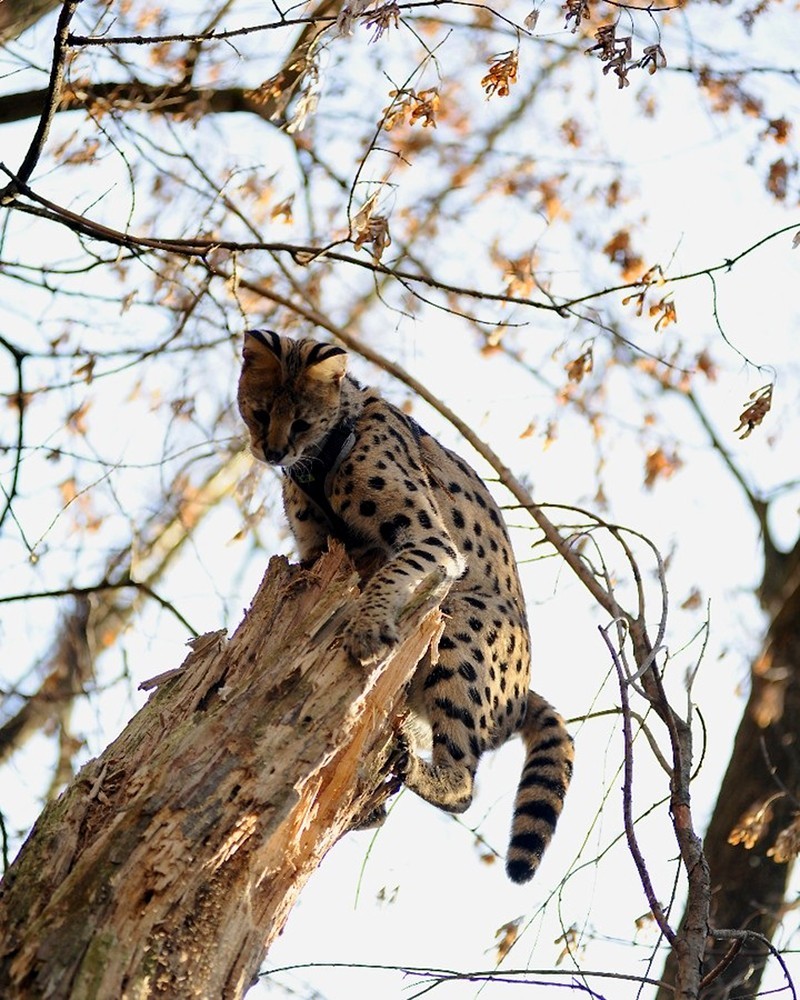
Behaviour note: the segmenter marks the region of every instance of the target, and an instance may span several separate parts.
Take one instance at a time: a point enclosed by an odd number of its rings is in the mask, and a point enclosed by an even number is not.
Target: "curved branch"
[[[13,501],[17,493],[24,441],[25,398],[23,378],[23,364],[26,353],[12,344],[0,334],[0,345],[10,353],[14,360],[17,374],[16,384],[16,391],[10,400],[16,403],[18,418],[15,448],[16,454],[11,484],[8,490],[2,489],[5,502],[0,518],[0,529],[11,511]]]
[[[769,553],[777,551],[770,533],[767,518],[768,504],[757,496],[748,483],[739,467],[735,464],[728,450],[723,444],[716,431],[693,391],[681,393],[687,399],[696,417],[707,434],[713,448],[720,456],[724,464],[740,487],[748,504],[756,517],[764,540],[765,556]]]
[[[0,204],[16,194],[16,180],[26,184],[34,171],[40,157],[49,132],[52,121],[58,107],[63,89],[64,69],[67,50],[67,36],[70,23],[81,0],[65,0],[59,17],[54,40],[54,51],[49,84],[39,122],[28,150],[16,174],[16,179],[0,193]]]
[[[280,20],[235,28],[192,33],[175,33],[149,36],[141,35],[115,36],[105,35],[95,36],[69,35],[68,43],[74,47],[124,45],[154,45],[179,42],[200,42],[225,40],[289,26],[322,22],[335,23],[338,17],[315,13],[305,17],[287,18],[282,16]],[[524,26],[503,15],[489,5],[475,0],[412,0],[397,5],[399,14],[420,9],[430,8],[439,9],[444,6],[469,8],[489,13],[493,17],[511,27],[514,31],[529,36],[533,33]],[[375,11],[369,11],[368,17]]]
[[[628,694],[628,683],[620,656],[609,637],[607,628],[598,626],[616,669],[620,691],[623,727],[624,752],[623,809],[626,838],[652,914],[661,932],[671,945],[675,944],[676,934],[670,926],[654,890],[646,864],[640,850],[633,820],[632,795],[633,777],[633,736],[630,722],[631,716]]]
[[[159,251],[187,257],[205,258],[214,250],[226,250],[232,252],[264,251],[289,254],[298,264],[308,265],[323,259],[350,265],[403,282],[419,284],[442,292],[476,300],[523,306],[568,316],[575,306],[618,292],[642,288],[641,281],[605,287],[568,300],[558,301],[552,296],[546,301],[455,285],[424,274],[403,271],[376,261],[334,250],[342,242],[320,246],[254,240],[248,241],[201,238],[161,238],[136,236],[93,221],[45,198],[20,181],[4,164],[0,163],[0,169],[12,178],[11,185],[35,204],[15,200],[6,206],[66,226],[76,233],[134,251]],[[706,268],[667,278],[667,282],[675,283],[724,270],[729,271],[737,262],[769,241],[798,228],[799,221],[768,234],[733,257]]]
[[[149,584],[128,577],[116,582],[102,581],[95,585],[83,587],[70,587],[60,588],[44,591],[5,595],[0,596],[0,604],[13,603],[43,598],[54,598],[71,596],[80,598],[103,591],[133,588],[144,593],[174,615],[177,620],[195,637],[200,635],[174,605],[165,598],[161,597]]]

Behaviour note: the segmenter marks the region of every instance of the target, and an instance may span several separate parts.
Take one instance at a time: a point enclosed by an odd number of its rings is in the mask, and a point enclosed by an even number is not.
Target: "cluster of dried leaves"
[[[676,451],[668,453],[660,446],[647,453],[645,460],[645,473],[644,484],[647,489],[652,489],[659,479],[669,479],[682,467],[683,463]]]
[[[400,14],[400,10],[398,6],[395,2],[390,2],[385,4],[368,14],[363,15],[365,26],[374,30],[370,41],[374,42],[378,40],[387,32],[390,27],[397,27],[399,22]]]
[[[630,232],[626,229],[621,229],[612,236],[603,248],[603,252],[611,261],[619,266],[625,281],[632,281],[638,278],[644,267],[644,261],[641,255],[634,249]]]
[[[638,60],[633,59],[632,37],[628,35],[618,36],[616,23],[602,25],[594,32],[595,44],[587,50],[587,54],[596,54],[604,64],[603,73],[613,72],[617,79],[620,90],[629,85],[628,72],[634,68],[645,69],[651,75],[668,64],[660,42],[644,47],[642,56]],[[563,6],[565,13],[565,26],[575,33],[583,21],[591,18],[591,0],[566,0]]]
[[[512,85],[517,82],[519,50],[513,50],[493,56],[490,60],[489,72],[481,79],[481,85],[487,95],[487,99],[495,95],[502,97],[508,96]]]
[[[749,851],[767,834],[774,815],[773,803],[784,795],[782,791],[763,801],[755,803],[741,817],[728,836],[728,843],[735,846],[740,844]],[[796,814],[791,823],[779,832],[772,847],[767,850],[767,855],[777,863],[788,863],[800,855],[800,814]]]
[[[383,130],[390,131],[400,124],[406,124],[413,125],[421,122],[423,127],[436,127],[436,115],[439,109],[440,100],[438,88],[434,87],[417,92],[414,88],[393,89],[389,93],[392,102],[382,110]]]
[[[760,425],[771,408],[773,395],[774,383],[769,383],[750,393],[749,400],[739,418],[739,425],[735,428],[734,433],[744,432],[740,434],[740,439],[746,439],[756,427]]]
[[[657,264],[647,270],[640,279],[641,289],[623,298],[622,305],[634,303],[637,317],[643,316],[648,293],[651,288],[663,286],[666,282],[661,266]],[[651,301],[648,306],[648,316],[657,318],[653,329],[658,332],[677,321],[677,309],[672,297],[672,293],[668,292],[655,301]]]
[[[763,124],[758,137],[759,146],[768,156],[771,143],[784,147],[793,134],[793,123],[784,116],[775,116],[771,114],[764,101],[744,85],[745,73],[739,72],[726,72],[714,71],[707,67],[701,67],[698,72],[698,79],[702,90],[706,96],[713,111],[718,114],[729,114],[737,110],[745,119],[755,119]],[[800,167],[796,159],[782,155],[766,164],[765,188],[776,200],[784,202],[797,192],[797,180]]]
[[[366,245],[371,245],[373,255],[376,260],[380,260],[386,248],[391,244],[388,217],[376,211],[380,191],[376,191],[364,204],[353,220],[353,228],[356,234],[354,245],[357,250]]]

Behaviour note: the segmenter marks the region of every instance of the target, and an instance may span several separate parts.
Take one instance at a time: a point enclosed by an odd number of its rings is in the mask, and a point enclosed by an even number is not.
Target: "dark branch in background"
[[[664,69],[669,72],[687,74],[698,77],[708,74],[712,74],[714,78],[737,78],[752,74],[773,74],[779,76],[788,76],[795,80],[800,81],[800,68],[792,67],[783,67],[759,65],[744,65],[729,67],[719,70],[713,70],[709,67],[704,65],[688,65],[682,66],[670,65]]]
[[[94,585],[83,587],[68,587],[36,592],[32,592],[0,596],[0,604],[15,603],[44,598],[77,597],[84,597],[106,591],[132,588],[141,591],[168,611],[195,637],[199,634],[174,605],[158,594],[146,583],[129,578],[126,578],[116,582],[102,581]]]
[[[328,16],[322,7],[342,7],[340,0],[329,0],[307,17],[288,18],[282,16],[280,20],[230,29],[212,30],[196,33],[176,33],[159,35],[93,36],[69,35],[67,40],[69,45],[76,47],[136,45],[140,46],[179,42],[201,42],[227,40],[269,30],[300,25],[312,25],[322,23],[326,26],[336,22],[338,16]],[[505,23],[521,34],[530,36],[531,32],[522,25],[510,20],[489,5],[471,0],[414,0],[396,5],[399,16],[409,11],[430,8],[438,10],[445,6],[454,7],[463,7],[489,13],[491,17]],[[376,12],[371,10],[365,14],[365,20]]]
[[[111,35],[89,36],[70,34],[67,40],[69,45],[76,48],[93,46],[100,47],[129,45],[144,46],[171,43],[203,43],[213,41],[222,41],[266,31],[290,27],[315,25],[323,22],[327,25],[336,22],[336,16],[328,16],[315,12],[307,16],[291,18],[282,18],[277,21],[262,23],[230,29],[215,29],[194,33],[175,33],[159,35]]]
[[[65,0],[59,17],[54,40],[54,48],[50,79],[44,106],[32,141],[22,163],[16,173],[16,180],[27,184],[41,156],[50,128],[54,116],[61,98],[64,76],[64,67],[67,50],[67,35],[71,20],[81,0]],[[0,192],[0,205],[8,199],[13,199],[15,192],[14,181],[10,186]]]
[[[86,692],[86,685],[93,675],[95,651],[89,641],[90,624],[93,597],[104,592],[133,589],[148,596],[174,615],[193,637],[199,634],[173,605],[158,594],[147,584],[129,578],[114,582],[102,581],[94,586],[82,587],[69,587],[0,597],[0,604],[23,602],[35,599],[73,597],[75,602],[62,627],[56,648],[51,656],[51,669],[38,691],[26,698],[22,707],[0,727],[0,765],[4,762],[30,738],[55,721],[62,736],[74,698]],[[62,747],[59,756],[59,770],[65,774],[64,753]]]
[[[0,811],[0,837],[2,841],[2,851],[3,877],[9,868],[9,844],[8,833],[6,825],[4,812]]]
[[[57,112],[92,109],[96,104],[114,106],[117,110],[128,108],[133,111],[139,108],[146,108],[147,113],[167,115],[223,114],[248,112],[270,122],[275,112],[274,102],[252,99],[250,90],[235,87],[219,89],[197,88],[180,83],[167,85],[149,84],[132,80],[119,82],[93,83],[79,89],[69,87],[63,92]],[[0,96],[0,124],[24,120],[41,114],[49,95],[48,89],[43,89]]]
[[[792,996],[796,994],[782,959],[769,941],[780,921],[792,863],[780,864],[768,854],[778,835],[794,821],[795,807],[791,802],[800,798],[800,758],[797,753],[797,722],[800,712],[800,536],[788,551],[778,549],[768,527],[769,504],[751,485],[724,444],[696,395],[663,385],[684,398],[754,514],[761,533],[764,558],[762,577],[757,593],[770,620],[766,636],[750,670],[750,691],[705,837],[705,849],[715,889],[711,912],[713,923],[735,929],[731,931],[710,930],[713,939],[705,953],[703,988],[710,1000],[721,1000],[736,993],[739,986],[749,994],[756,990],[770,953],[784,969]],[[786,794],[776,805],[768,825],[756,841],[745,848],[731,836],[764,797],[775,784]],[[669,955],[663,973],[668,985],[675,975],[674,958]],[[658,1000],[671,996],[669,985],[659,991]]]
[[[189,45],[183,60],[185,68],[183,83],[187,86],[191,84],[198,60],[203,50],[204,41],[200,39],[192,41]],[[204,32],[212,32],[233,6],[236,0],[225,0],[212,16]]]
[[[574,969],[561,969],[545,968],[538,969],[474,970],[461,971],[449,969],[401,965],[386,965],[367,963],[308,962],[281,966],[262,971],[257,978],[265,979],[285,973],[294,973],[312,969],[337,969],[373,971],[392,971],[400,973],[406,982],[409,978],[429,982],[411,997],[418,997],[432,991],[435,986],[447,982],[484,983],[496,983],[538,986],[553,986],[548,980],[571,980],[567,983],[559,983],[560,988],[599,997],[582,980],[598,979],[608,981],[629,982],[633,985],[659,985],[659,980],[638,975],[634,976],[616,971],[581,969],[579,983]]]
[[[70,85],[62,89],[54,111],[90,110],[97,103],[127,110],[145,110],[149,114],[198,116],[208,114],[249,112],[267,121],[275,121],[281,111],[275,95],[235,87],[219,89],[192,87],[188,78],[172,84],[149,84],[136,80],[87,84],[79,89]],[[283,90],[290,90],[302,71],[295,65],[297,53],[307,47],[316,35],[336,18],[327,13],[340,7],[340,0],[323,0],[309,17],[276,22],[272,27],[305,25],[279,73]],[[0,97],[0,124],[40,116],[51,101],[52,87]],[[190,71],[198,43],[220,36],[212,31],[198,36],[187,36],[175,39],[192,43],[187,58]],[[240,29],[229,34],[245,33],[271,27],[263,25],[252,29]]]
[[[5,502],[0,517],[0,530],[11,510],[13,502],[18,490],[20,468],[24,443],[25,398],[23,376],[23,363],[26,356],[25,352],[15,346],[0,334],[0,345],[7,350],[14,360],[17,374],[16,392],[12,400],[17,410],[17,429],[14,464],[11,482],[9,489],[3,489],[3,493]],[[0,448],[5,447],[5,443],[0,440]]]

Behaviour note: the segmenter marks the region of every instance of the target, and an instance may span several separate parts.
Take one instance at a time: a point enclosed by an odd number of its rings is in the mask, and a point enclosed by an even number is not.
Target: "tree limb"
[[[15,180],[0,193],[0,205],[15,195],[15,182],[27,183],[36,167],[45,145],[52,121],[61,98],[64,80],[64,69],[67,51],[67,36],[72,18],[82,0],[64,0],[55,33],[53,57],[49,82],[38,125],[22,163],[16,172]]]

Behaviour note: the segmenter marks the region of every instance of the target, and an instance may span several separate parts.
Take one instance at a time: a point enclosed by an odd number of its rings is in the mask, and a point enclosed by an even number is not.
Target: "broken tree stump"
[[[172,997],[240,998],[253,980],[272,941],[280,932],[301,889],[328,850],[359,817],[373,811],[392,790],[387,774],[393,742],[392,723],[401,707],[404,685],[441,626],[435,585],[404,618],[401,644],[385,661],[369,671],[351,662],[338,639],[358,600],[358,577],[338,545],[307,571],[274,557],[249,610],[229,641],[221,631],[198,638],[181,668],[154,678],[152,697],[102,755],[86,764],[63,794],[45,809],[0,886],[0,995],[7,1000]]]

